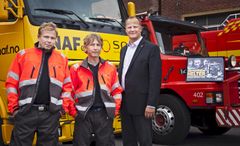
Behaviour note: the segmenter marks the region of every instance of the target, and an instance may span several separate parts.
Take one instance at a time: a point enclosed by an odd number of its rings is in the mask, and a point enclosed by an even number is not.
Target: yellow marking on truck
[[[231,41],[226,41],[229,43],[239,43],[240,41],[240,40],[235,40]]]
[[[212,56],[223,56],[228,57],[232,55],[239,56],[240,56],[240,51],[238,50],[231,50],[227,51],[217,51],[209,52],[209,55]]]

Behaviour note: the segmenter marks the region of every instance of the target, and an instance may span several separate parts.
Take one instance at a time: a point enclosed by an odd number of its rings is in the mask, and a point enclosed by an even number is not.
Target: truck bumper
[[[216,110],[216,120],[219,126],[222,127],[239,127],[240,125],[240,107],[227,107],[221,106],[223,107],[217,107]]]

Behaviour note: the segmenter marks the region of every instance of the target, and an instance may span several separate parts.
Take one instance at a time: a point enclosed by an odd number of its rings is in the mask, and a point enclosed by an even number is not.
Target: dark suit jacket
[[[157,102],[157,98],[158,98],[160,94],[161,78],[161,67],[160,52],[159,47],[155,45],[144,39],[142,39],[139,44],[135,52],[128,69],[125,78],[125,90],[123,96],[121,110],[129,113],[135,115],[143,115],[146,107],[148,105],[152,106],[156,106]],[[121,84],[122,75],[123,63],[127,48],[127,46],[122,48],[120,55],[119,74],[119,80]]]

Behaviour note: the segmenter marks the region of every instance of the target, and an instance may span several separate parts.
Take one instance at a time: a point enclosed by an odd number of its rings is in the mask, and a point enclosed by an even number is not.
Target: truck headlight
[[[223,101],[223,97],[222,93],[217,93],[215,94],[216,96],[216,103],[222,103]]]
[[[231,67],[235,67],[237,63],[236,58],[236,56],[232,55],[228,58],[228,65]]]

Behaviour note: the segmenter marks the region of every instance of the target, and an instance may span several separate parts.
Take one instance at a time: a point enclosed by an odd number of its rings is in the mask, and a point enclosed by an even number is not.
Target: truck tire
[[[206,128],[198,128],[203,134],[208,135],[221,135],[229,131],[231,128],[225,127],[210,127]]]
[[[190,126],[191,124],[190,113],[185,104],[177,97],[172,95],[166,94],[161,94],[159,100],[158,105],[156,111],[156,115],[152,121],[153,137],[153,141],[154,143],[170,145],[171,144],[176,144],[180,143],[185,139],[189,132]]]
[[[221,135],[225,133],[231,129],[232,128],[226,127],[219,127],[216,121],[215,116],[215,112],[209,112],[208,114],[204,115],[204,127],[198,127],[198,128],[203,134],[208,135]]]
[[[3,143],[2,132],[2,122],[3,122],[0,116],[0,146],[5,146],[4,141]]]

